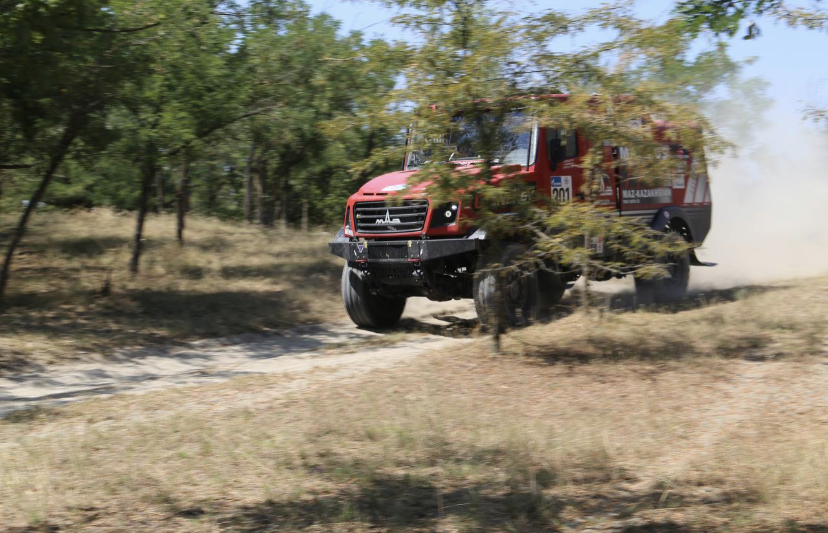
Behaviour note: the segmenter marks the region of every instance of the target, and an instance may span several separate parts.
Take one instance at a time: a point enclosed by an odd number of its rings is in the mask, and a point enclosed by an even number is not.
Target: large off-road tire
[[[646,279],[635,277],[636,297],[639,304],[661,304],[672,303],[682,300],[686,295],[690,277],[690,250],[668,256],[664,261],[669,264],[667,277]],[[678,240],[683,238],[676,232],[670,232],[667,238]]]
[[[548,317],[559,303],[562,299],[566,290],[566,283],[562,280],[560,275],[553,271],[540,270],[537,272],[538,282],[538,297],[539,315],[542,317]]]
[[[502,317],[500,328],[527,326],[537,319],[539,308],[539,289],[537,272],[533,269],[514,265],[515,261],[526,251],[526,247],[518,244],[511,244],[501,248],[493,248],[478,261],[477,271],[474,278],[473,289],[476,311],[481,325],[490,328],[494,326],[497,314]],[[502,276],[504,293],[499,299],[497,293],[497,276]],[[490,270],[491,267],[499,265],[503,270]]]
[[[371,293],[367,282],[362,272],[346,264],[343,269],[341,287],[344,304],[350,318],[357,326],[369,328],[386,328],[395,325],[399,320],[403,312],[406,302],[406,297],[386,297]]]

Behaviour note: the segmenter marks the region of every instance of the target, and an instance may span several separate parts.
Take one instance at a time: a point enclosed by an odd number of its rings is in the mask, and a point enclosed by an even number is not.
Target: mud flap
[[[703,262],[698,259],[696,255],[695,250],[691,250],[690,257],[690,265],[694,266],[713,267],[717,265],[717,263],[709,262]]]

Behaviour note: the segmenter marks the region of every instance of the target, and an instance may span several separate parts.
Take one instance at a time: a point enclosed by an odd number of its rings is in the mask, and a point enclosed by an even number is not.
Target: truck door
[[[579,155],[583,153],[579,144],[584,142],[580,135],[574,130],[568,130],[561,128],[545,128],[545,134],[547,161],[549,168],[548,180],[551,198],[559,202],[571,202],[580,192],[583,181],[578,159]]]

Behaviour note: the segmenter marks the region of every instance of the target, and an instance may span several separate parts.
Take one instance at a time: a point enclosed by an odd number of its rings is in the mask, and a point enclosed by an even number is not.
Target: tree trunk
[[[266,177],[267,167],[265,159],[260,159],[257,168],[257,179],[256,184],[257,192],[256,215],[258,224],[263,226],[267,225],[266,204]]]
[[[64,158],[71,144],[75,139],[80,128],[81,122],[86,116],[81,117],[71,117],[42,177],[39,186],[30,199],[14,231],[6,252],[2,270],[0,274],[0,301],[4,295],[10,274],[10,269],[14,254],[25,233],[27,223],[33,211],[41,200],[51,181],[56,170]]]
[[[148,201],[151,193],[151,189],[157,169],[156,164],[155,156],[152,152],[156,148],[153,146],[148,149],[149,154],[145,155],[145,159],[142,171],[141,192],[139,202],[136,225],[133,244],[133,249],[129,267],[130,271],[133,275],[137,274],[139,269],[140,256],[142,251],[143,241],[143,229],[148,206]]]
[[[282,164],[275,167],[273,172],[271,186],[272,184],[271,193],[267,200],[268,225],[273,226],[276,220],[281,220],[285,213],[286,206],[281,202],[288,185],[288,177],[292,164],[283,162]]]
[[[251,223],[253,219],[253,181],[253,164],[255,153],[255,143],[251,143],[251,146],[247,160],[245,175],[244,190],[244,218],[247,223]]]
[[[185,149],[182,159],[180,172],[181,172],[176,195],[177,235],[178,244],[183,246],[184,242],[185,217],[189,209],[190,183],[189,166],[189,162],[186,150]]]
[[[281,198],[280,219],[279,217],[280,224],[280,228],[283,232],[287,230],[288,224],[288,215],[289,197],[289,193],[287,184],[286,183],[282,190]]]
[[[156,213],[162,213],[165,208],[165,201],[163,185],[163,174],[159,172],[156,175],[155,185],[156,187]]]
[[[309,229],[308,219],[309,211],[309,202],[307,198],[303,198],[302,204],[301,227],[301,232],[307,233]]]

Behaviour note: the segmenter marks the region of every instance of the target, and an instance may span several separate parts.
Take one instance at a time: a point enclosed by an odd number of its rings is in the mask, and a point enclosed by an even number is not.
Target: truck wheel
[[[566,284],[557,273],[548,271],[541,270],[537,272],[538,282],[538,301],[539,313],[543,315],[550,314],[555,306],[560,303],[566,290]]]
[[[670,255],[666,260],[669,264],[667,277],[652,279],[635,278],[636,296],[639,303],[644,304],[654,303],[659,304],[672,303],[682,300],[686,295],[690,277],[690,253],[688,249],[680,254]],[[671,231],[670,238],[679,239],[683,238],[677,233]]]
[[[537,318],[538,308],[538,272],[517,266],[501,272],[486,270],[492,266],[499,265],[506,267],[513,265],[516,259],[527,250],[523,245],[511,244],[498,253],[496,249],[491,253],[484,256],[480,262],[474,278],[473,289],[476,310],[480,324],[489,327],[494,325],[499,299],[500,307],[499,311],[504,323],[500,326],[527,326]],[[496,298],[497,275],[504,275],[504,293],[501,298]]]
[[[362,272],[346,264],[343,269],[341,287],[344,304],[350,318],[357,326],[369,328],[386,328],[395,325],[399,320],[403,312],[406,302],[406,297],[385,297],[371,293]]]

